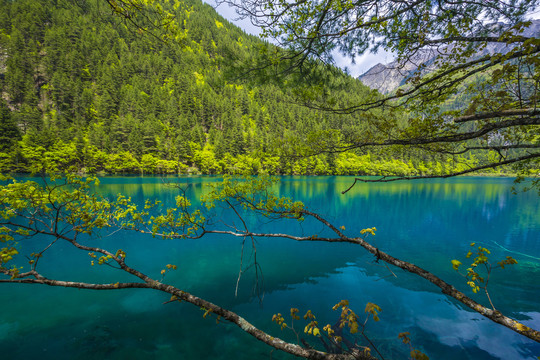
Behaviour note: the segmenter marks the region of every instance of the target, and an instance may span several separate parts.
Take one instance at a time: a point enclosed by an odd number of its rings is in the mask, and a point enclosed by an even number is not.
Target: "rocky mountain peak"
[[[385,65],[381,63],[376,64],[366,72],[358,77],[366,86],[378,90],[382,93],[390,93],[400,86],[404,85],[407,79],[419,70],[419,66],[423,65],[421,71],[425,73],[436,70],[435,59],[442,53],[451,52],[453,45],[450,45],[438,51],[432,50],[421,50],[407,61],[401,64],[395,61]],[[490,43],[473,55],[473,59],[479,57],[489,54],[502,53],[506,53],[511,50],[514,46],[503,43]],[[532,20],[532,24],[523,31],[522,35],[528,37],[536,37],[540,36],[540,20]],[[490,28],[496,33],[505,25],[501,23],[491,24]]]

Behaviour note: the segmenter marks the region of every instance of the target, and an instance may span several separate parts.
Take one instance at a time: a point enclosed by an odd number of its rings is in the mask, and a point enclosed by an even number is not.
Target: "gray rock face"
[[[444,57],[444,53],[451,53],[453,46],[451,45],[441,49],[437,52],[433,50],[422,50],[407,62],[400,64],[396,61],[390,63],[386,65],[379,63],[371,68],[366,72],[358,77],[366,86],[378,90],[382,93],[389,93],[401,86],[405,84],[406,80],[414,74],[418,70],[419,66],[423,64],[422,73],[427,73],[436,70],[435,60],[439,55]],[[473,58],[481,57],[489,54],[502,53],[506,53],[514,47],[503,43],[490,43],[485,47],[476,52]],[[540,20],[533,20],[532,23],[521,35],[528,37],[540,37]],[[500,24],[494,24],[493,26],[502,25]]]
[[[0,45],[0,76],[3,76],[7,69],[6,60],[7,62],[7,50],[2,48]]]

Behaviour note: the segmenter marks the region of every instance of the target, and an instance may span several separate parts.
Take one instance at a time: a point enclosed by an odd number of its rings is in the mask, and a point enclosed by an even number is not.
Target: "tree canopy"
[[[463,154],[480,155],[485,159],[479,163],[443,176],[452,176],[514,163],[516,171],[526,175],[534,175],[540,155],[538,151],[538,72],[540,45],[537,29],[527,30],[531,23],[525,16],[539,5],[538,1],[355,1],[300,1],[296,2],[255,0],[226,0],[217,2],[234,6],[240,16],[248,17],[256,25],[262,27],[265,35],[276,40],[285,49],[268,62],[281,61],[281,71],[317,74],[323,64],[330,63],[338,52],[353,59],[363,53],[381,48],[396,54],[398,67],[404,69],[413,63],[417,68],[403,87],[383,97],[375,93],[358,101],[341,102],[326,91],[311,90],[299,94],[299,98],[305,105],[335,113],[365,112],[374,131],[368,131],[346,137],[341,143],[311,142],[307,145],[312,153],[345,151],[353,149],[396,146],[419,151],[425,154],[439,153],[450,159]],[[406,112],[408,120],[404,122],[403,116],[395,117],[370,113],[371,109],[399,109]],[[432,57],[429,63],[422,60]],[[329,81],[324,87],[333,86]]]

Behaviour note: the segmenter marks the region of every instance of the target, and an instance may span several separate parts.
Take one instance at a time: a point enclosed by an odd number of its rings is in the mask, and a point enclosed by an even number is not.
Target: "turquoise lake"
[[[367,333],[386,359],[407,359],[410,349],[397,338],[400,332],[408,331],[414,346],[434,359],[536,359],[540,354],[540,345],[488,320],[441,293],[439,289],[421,278],[392,267],[388,268],[359,246],[262,238],[256,242],[257,258],[262,274],[259,278],[261,300],[254,289],[255,271],[244,272],[235,296],[242,246],[242,238],[211,235],[198,240],[165,240],[129,232],[117,232],[113,236],[88,242],[115,251],[120,247],[126,251],[128,264],[159,280],[164,264],[177,264],[178,270],[167,273],[165,282],[236,312],[261,329],[289,341],[297,340],[292,332],[281,330],[271,319],[273,314],[282,313],[290,325],[289,308],[299,308],[302,315],[309,309],[316,315],[320,325],[336,323],[340,314],[331,307],[344,298],[363,320],[366,302],[378,304],[382,309],[379,322],[368,321]],[[472,241],[489,249],[494,262],[511,255],[520,263],[493,273],[488,288],[495,306],[502,312],[536,329],[540,329],[540,198],[537,192],[511,194],[512,179],[471,177],[443,180],[358,184],[347,195],[340,195],[354,180],[350,177],[283,177],[275,189],[278,194],[302,201],[311,210],[317,212],[337,226],[344,226],[348,235],[358,236],[361,229],[376,226],[377,235],[367,239],[385,252],[425,268],[488,307],[485,293],[473,294],[465,280],[452,269],[451,260],[456,258],[467,265],[465,257]],[[169,296],[152,290],[138,289],[111,291],[92,291],[32,285],[0,284],[0,357],[6,359],[289,359],[294,357],[276,351],[244,333],[236,325],[203,318],[203,310],[186,303],[167,303]],[[105,266],[91,266],[88,254],[75,251],[67,244],[58,243],[43,259],[41,271],[47,277],[74,281],[113,282],[129,280],[127,276]],[[111,199],[121,193],[144,205],[145,198],[158,199],[171,206],[179,190],[164,185],[160,177],[104,177],[96,191]],[[247,226],[255,232],[332,235],[315,221],[273,221],[246,217]],[[194,203],[205,190],[205,183],[220,181],[217,177],[166,178],[183,183]],[[229,209],[217,209],[215,227],[225,229],[224,223],[241,225]],[[45,244],[44,239],[34,239],[20,245],[21,253],[29,253]],[[316,338],[302,334],[306,322],[302,319],[294,325],[305,339],[323,350]],[[246,242],[244,265],[250,262],[251,242]]]

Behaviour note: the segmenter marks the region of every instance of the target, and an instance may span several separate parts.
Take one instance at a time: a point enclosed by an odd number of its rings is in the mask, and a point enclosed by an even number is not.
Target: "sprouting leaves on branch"
[[[372,349],[380,355],[375,345],[365,333],[365,329],[370,315],[376,316],[377,312],[381,310],[377,305],[369,302],[366,306],[367,317],[363,323],[359,323],[358,315],[350,308],[348,300],[342,300],[331,309],[341,311],[339,319],[334,325],[328,324],[321,328],[316,316],[311,310],[307,310],[303,318],[306,324],[303,330],[303,335],[297,331],[294,325],[295,321],[301,320],[297,314],[301,311],[297,308],[290,308],[291,325],[287,324],[283,315],[280,313],[273,315],[272,321],[279,325],[282,331],[286,329],[293,332],[296,336],[298,342],[302,342],[305,345],[309,343],[315,344],[319,342],[323,344],[326,349],[333,349],[333,352],[348,354],[355,356],[362,359],[375,359],[371,354]],[[361,336],[365,339],[366,345],[361,345],[357,336]],[[347,328],[349,329],[348,335],[342,331]],[[354,340],[348,339],[354,335]]]
[[[182,24],[178,23],[177,18],[174,12],[181,7],[185,7],[184,3],[178,0],[172,1],[170,6],[165,6],[162,2],[154,0],[105,0],[113,13],[122,19],[140,33],[145,33],[150,34],[159,40],[167,42],[175,42],[182,46],[182,42],[186,37],[187,30],[182,28]]]
[[[471,248],[466,255],[467,260],[476,254],[469,268],[466,269],[466,273],[459,273],[466,278],[468,287],[469,285],[474,294],[483,289],[493,310],[496,310],[488,291],[488,286],[491,274],[493,270],[498,268],[503,269],[508,265],[513,265],[518,263],[513,257],[509,256],[493,265],[489,260],[489,256],[491,253],[487,248],[480,246],[476,246],[476,243],[470,243]],[[459,272],[459,268],[463,263],[455,259],[451,261],[453,269]]]
[[[223,202],[239,204],[243,209],[253,211],[266,217],[291,218],[302,220],[303,203],[299,201],[293,201],[289,198],[275,195],[271,188],[278,180],[278,178],[263,175],[255,178],[246,178],[242,179],[225,176],[223,181],[217,184],[210,185],[211,189],[202,199],[203,204],[209,209],[215,208],[216,203]]]

